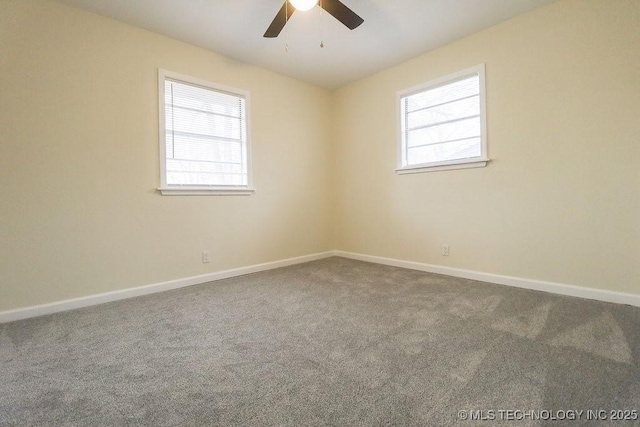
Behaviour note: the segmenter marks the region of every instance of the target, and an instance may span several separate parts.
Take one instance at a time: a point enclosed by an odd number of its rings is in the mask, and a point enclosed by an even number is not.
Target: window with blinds
[[[484,124],[484,66],[478,66],[471,69],[399,93],[400,115],[400,130],[399,171],[406,169],[421,169],[439,166],[446,166],[472,163],[476,166],[484,166],[487,160]]]
[[[249,190],[249,161],[247,127],[247,94],[242,91],[178,75],[160,70],[161,108],[161,144],[162,182],[160,190],[167,190],[196,192],[200,189],[205,193]]]

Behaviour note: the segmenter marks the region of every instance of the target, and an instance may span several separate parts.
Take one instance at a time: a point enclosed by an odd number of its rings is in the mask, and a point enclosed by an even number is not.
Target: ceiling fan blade
[[[324,10],[325,10],[346,26],[351,30],[356,28],[365,21],[364,20],[339,0],[321,0],[320,4]]]
[[[266,31],[263,37],[268,38],[274,38],[278,36],[290,17],[294,13],[295,9],[291,4],[287,4],[289,0],[286,0],[281,8],[278,12],[270,25]]]

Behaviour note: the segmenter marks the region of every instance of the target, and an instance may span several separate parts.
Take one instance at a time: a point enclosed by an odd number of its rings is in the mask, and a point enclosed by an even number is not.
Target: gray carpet
[[[640,308],[572,298],[338,258],[328,259],[114,303],[0,325],[0,424],[21,426],[76,425],[80,426],[171,425],[267,426],[272,425],[494,425],[496,421],[474,422],[457,420],[459,410],[483,410],[484,417],[499,416],[501,410],[547,410],[557,418],[560,410],[640,410]],[[524,419],[517,426],[547,424],[538,420]],[[640,425],[636,420],[619,425]],[[561,420],[552,425],[572,424]]]

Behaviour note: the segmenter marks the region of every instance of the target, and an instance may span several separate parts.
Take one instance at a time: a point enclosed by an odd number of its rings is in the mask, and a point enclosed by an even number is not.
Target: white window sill
[[[244,187],[232,188],[196,187],[186,187],[162,187],[157,189],[162,195],[169,196],[242,196],[252,195],[256,190]]]
[[[396,169],[396,174],[408,174],[430,172],[449,170],[473,168],[478,168],[485,167],[490,160],[491,159],[481,159],[483,160],[478,160],[431,165],[416,165],[408,166]]]

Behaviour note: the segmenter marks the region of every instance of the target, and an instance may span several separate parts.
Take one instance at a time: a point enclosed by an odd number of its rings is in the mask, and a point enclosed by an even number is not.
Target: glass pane
[[[451,160],[466,159],[481,156],[481,138],[474,138],[469,140],[457,141],[435,145],[431,145],[414,148],[407,149],[407,164],[412,165]]]
[[[173,98],[173,105],[180,107],[193,109],[236,117],[240,117],[244,108],[244,99],[238,96],[233,95],[182,83],[174,82],[167,80],[165,83],[165,98],[169,104]]]
[[[192,185],[196,186],[200,185],[207,186],[247,186],[247,179],[246,174],[228,173],[220,173],[210,174],[199,172],[179,171],[167,170],[167,183],[170,185]]]
[[[167,160],[167,178],[168,184],[179,185],[246,185],[247,177],[243,170],[242,165],[238,164],[214,163],[186,161],[182,160]]]
[[[242,138],[242,124],[240,118],[232,118],[211,113],[199,111],[182,109],[177,107],[172,109],[169,105],[167,111],[172,110],[171,118],[172,122],[168,124],[167,128],[177,132],[216,136],[226,138],[238,139]]]
[[[457,81],[433,88],[407,97],[407,111],[410,112],[420,109],[433,106],[460,99],[466,97],[479,94],[479,76],[476,74]]]
[[[407,121],[409,129],[440,123],[467,117],[480,115],[479,94],[472,97],[416,111],[408,114]]]
[[[421,128],[408,132],[406,136],[407,147],[412,147],[426,145],[436,144],[447,141],[463,139],[464,138],[481,137],[480,117],[468,119],[426,128]]]
[[[236,142],[231,142],[222,140],[184,135],[174,135],[173,139],[171,134],[167,134],[167,159],[191,160],[195,161],[210,162],[242,163],[242,156],[243,144]]]

